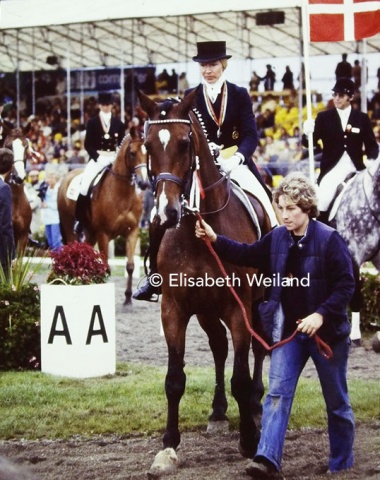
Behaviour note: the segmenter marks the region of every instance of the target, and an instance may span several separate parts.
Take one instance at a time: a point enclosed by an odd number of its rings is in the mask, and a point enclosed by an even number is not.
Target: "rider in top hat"
[[[81,194],[86,196],[90,184],[94,177],[106,166],[114,162],[116,150],[125,136],[125,124],[112,115],[113,100],[111,93],[100,93],[98,97],[99,113],[87,122],[84,146],[89,155],[90,159],[85,169],[81,183]]]
[[[113,99],[111,93],[100,93],[98,97],[99,113],[87,122],[84,146],[89,155],[90,159],[86,166],[81,179],[80,194],[77,201],[77,212],[78,220],[81,220],[84,198],[87,194],[91,183],[94,179],[104,168],[113,163],[116,157],[116,149],[121,143],[125,135],[125,126],[123,122],[112,115]],[[80,231],[79,225],[75,228]]]
[[[209,144],[217,163],[224,172],[239,183],[242,188],[253,193],[259,200],[268,214],[273,227],[277,225],[277,219],[271,203],[271,195],[261,177],[252,159],[252,155],[258,144],[258,136],[252,106],[252,102],[247,90],[227,81],[224,72],[227,66],[227,60],[232,57],[226,53],[226,42],[222,41],[197,42],[197,54],[192,60],[199,63],[203,79],[202,84],[197,87],[195,106],[200,113],[204,122]],[[149,283],[150,275],[147,281],[132,297],[138,300],[149,300],[160,291]],[[157,232],[150,244],[150,274],[156,270],[156,258],[160,242]],[[186,95],[192,90],[187,90]]]
[[[348,175],[364,169],[364,154],[369,159],[377,159],[379,149],[370,120],[367,114],[351,107],[351,103],[354,97],[355,83],[349,78],[341,77],[336,82],[333,88],[333,99],[335,108],[318,113],[316,120],[306,121],[304,127],[303,145],[308,146],[307,136],[309,132],[313,134],[313,140],[315,144],[321,140],[323,145],[320,166],[320,174],[317,182],[319,186],[319,205],[320,215],[319,220],[327,222],[330,207],[338,185],[346,179]]]
[[[252,158],[258,144],[258,137],[251,99],[246,89],[227,81],[224,73],[231,55],[226,54],[226,42],[222,41],[197,42],[197,55],[193,57],[193,61],[199,63],[202,77],[202,83],[197,89],[195,107],[200,113],[204,122],[210,144],[217,162],[225,173],[230,173],[232,178],[240,184],[242,188],[251,192],[261,201],[270,218],[272,226],[277,226],[277,219],[271,204],[271,196]],[[234,151],[233,155],[227,155],[228,151]],[[192,91],[187,89],[185,95]]]

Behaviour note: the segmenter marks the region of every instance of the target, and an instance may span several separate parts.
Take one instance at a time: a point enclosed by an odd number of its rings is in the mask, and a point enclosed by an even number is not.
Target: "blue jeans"
[[[353,448],[355,428],[353,411],[350,404],[346,378],[349,343],[348,339],[341,340],[332,347],[333,357],[330,361],[319,353],[315,340],[300,332],[292,341],[272,351],[269,375],[269,390],[263,405],[262,428],[261,438],[256,456],[264,457],[269,460],[280,470],[284,442],[295,391],[299,377],[307,361],[311,357],[316,367],[326,405],[330,446],[329,471],[338,471],[351,468],[354,462]]]
[[[61,247],[62,247],[62,240],[60,226],[59,224],[48,224],[50,225],[45,225],[45,232],[48,244],[51,250],[55,250]]]

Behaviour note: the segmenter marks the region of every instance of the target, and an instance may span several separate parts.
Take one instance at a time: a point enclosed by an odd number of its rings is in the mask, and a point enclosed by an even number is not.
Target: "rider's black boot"
[[[132,297],[137,300],[150,301],[158,301],[158,297],[161,293],[160,285],[155,285],[155,281],[160,279],[157,273],[157,256],[161,241],[166,230],[161,228],[156,227],[152,224],[149,232],[150,236],[149,257],[150,269],[148,274],[147,279],[144,285],[136,290]]]
[[[143,286],[136,290],[137,291],[133,294],[133,298],[137,300],[150,301],[158,301],[158,296],[161,292],[159,287],[155,287],[150,283],[150,279],[153,272],[151,271],[148,276],[146,282]]]

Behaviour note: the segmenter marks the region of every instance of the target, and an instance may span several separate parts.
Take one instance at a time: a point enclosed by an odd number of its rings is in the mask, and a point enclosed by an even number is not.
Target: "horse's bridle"
[[[113,176],[121,180],[127,181],[131,180],[131,184],[135,183],[136,172],[141,169],[145,167],[147,167],[146,163],[141,163],[139,164],[138,164],[133,167],[132,174],[126,175],[122,175],[117,173],[112,170],[112,166],[110,166],[106,167],[106,170]],[[132,143],[137,142],[137,140],[133,140],[131,137],[131,141],[130,139],[127,149],[127,153],[131,151],[130,147]],[[128,171],[130,168],[126,159],[125,157],[124,161]],[[127,136],[123,138],[127,138]],[[139,139],[142,140],[142,138]]]
[[[186,204],[186,197],[190,189],[192,179],[192,175],[196,167],[196,158],[191,126],[192,126],[192,121],[188,119],[174,119],[168,119],[146,120],[144,131],[146,137],[150,125],[170,124],[177,123],[184,123],[190,125],[190,133],[189,133],[191,153],[190,154],[191,158],[189,171],[185,179],[183,179],[169,172],[163,172],[158,174],[156,178],[154,178],[148,165],[148,176],[151,182],[154,191],[156,191],[157,184],[161,181],[169,181],[175,183],[184,189],[182,195],[184,199],[184,204]],[[227,179],[229,181],[229,176],[222,176],[217,182],[204,188],[204,192],[209,191],[216,187]],[[223,207],[213,212],[203,212],[209,214],[218,212],[224,209],[227,204],[228,204],[230,196],[230,188],[229,190],[226,203]]]
[[[165,172],[159,173],[156,178],[153,176],[150,168],[148,166],[148,175],[150,180],[153,186],[153,190],[155,191],[159,182],[164,181],[168,181],[173,182],[183,188],[189,184],[189,177],[192,173],[195,167],[195,159],[193,141],[191,134],[191,121],[188,119],[160,119],[156,120],[148,120],[145,124],[145,135],[151,125],[167,124],[180,123],[188,124],[190,127],[190,135],[189,133],[190,140],[191,156],[190,167],[189,172],[185,179],[183,179],[169,172]]]

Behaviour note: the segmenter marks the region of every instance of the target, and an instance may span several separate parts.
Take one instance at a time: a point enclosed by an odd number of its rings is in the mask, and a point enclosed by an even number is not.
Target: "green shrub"
[[[139,229],[140,247],[140,255],[144,258],[149,247],[149,229],[145,228],[141,228]]]
[[[32,277],[39,269],[41,262],[33,265],[31,256],[25,260],[20,252],[9,270],[9,274],[6,278],[0,264],[0,370],[27,369],[35,369],[40,368],[40,292],[37,284],[31,282]]]
[[[373,329],[373,326],[380,326],[380,274],[361,273],[362,289],[364,300],[363,308],[361,311],[361,329],[364,331]]]
[[[30,283],[20,287],[16,290],[11,288],[6,284],[0,284],[0,370],[27,369],[36,369],[40,367],[40,294],[38,284]]]

